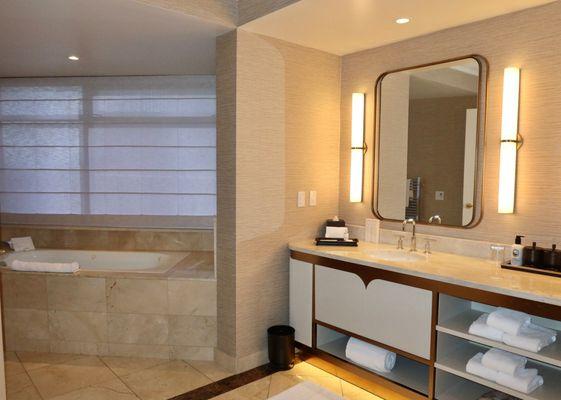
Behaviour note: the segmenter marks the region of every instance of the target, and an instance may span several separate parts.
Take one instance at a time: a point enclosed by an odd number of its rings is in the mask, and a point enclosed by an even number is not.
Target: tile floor
[[[188,362],[156,359],[141,359],[118,357],[103,357],[66,354],[19,352],[6,352],[5,357],[7,396],[9,400],[164,400],[225,378],[231,375],[211,362],[197,361]],[[350,400],[381,400],[381,399],[303,361],[290,371],[279,372],[219,396],[214,400],[265,400],[305,380],[314,382]]]

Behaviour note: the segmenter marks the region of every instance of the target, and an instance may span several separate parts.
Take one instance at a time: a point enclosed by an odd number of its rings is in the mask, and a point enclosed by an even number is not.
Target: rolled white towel
[[[487,324],[506,333],[513,335],[517,335],[523,325],[531,322],[531,318],[528,314],[521,312],[504,308],[498,308],[498,309],[490,313],[487,319]]]
[[[470,334],[486,338],[492,340],[502,342],[504,332],[500,330],[488,325],[487,321],[489,314],[483,314],[469,326],[469,332]]]
[[[482,363],[485,367],[511,375],[515,375],[519,372],[524,369],[527,362],[527,358],[498,349],[493,348],[487,351],[483,356]]]
[[[534,391],[544,383],[543,377],[537,374],[537,370],[533,369],[528,369],[519,373],[515,376],[501,372],[498,373],[496,381],[499,384],[523,393],[528,394]]]
[[[396,354],[392,352],[359,340],[355,338],[350,338],[346,347],[346,357],[356,363],[369,369],[384,373],[388,373],[394,368],[396,361]]]
[[[487,367],[482,364],[483,353],[478,353],[473,357],[469,360],[466,366],[466,372],[480,377],[490,381],[495,382],[498,375],[498,371]]]
[[[73,273],[79,270],[79,265],[77,262],[67,263],[59,263],[37,262],[30,262],[26,261],[14,260],[11,264],[11,269],[16,271],[35,272],[45,272],[68,273]]]
[[[532,323],[528,323],[522,327],[517,335],[513,335],[505,333],[503,336],[503,340],[505,344],[532,352],[539,352],[545,347],[555,342],[557,332],[553,330]]]

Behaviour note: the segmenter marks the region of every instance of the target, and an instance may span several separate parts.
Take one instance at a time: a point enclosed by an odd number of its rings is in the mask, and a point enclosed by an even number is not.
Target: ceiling
[[[0,0],[0,76],[6,77],[29,76],[87,76],[112,75],[215,74],[215,37],[233,28],[215,21],[208,20],[140,3],[133,0]],[[70,62],[67,57],[72,54],[79,55],[80,61]]]
[[[551,0],[376,0],[302,0],[244,25],[243,29],[335,54],[342,55],[391,43],[452,27],[552,2]],[[401,17],[411,18],[411,22],[403,25],[396,24],[395,20]]]

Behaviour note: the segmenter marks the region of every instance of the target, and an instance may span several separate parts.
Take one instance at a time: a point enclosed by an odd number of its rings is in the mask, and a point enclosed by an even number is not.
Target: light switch
[[[439,201],[443,201],[444,199],[444,191],[435,191],[435,200]]]
[[[309,205],[312,206],[316,206],[317,204],[317,191],[314,190],[309,192]]]
[[[303,191],[299,191],[297,195],[297,207],[305,207],[306,205],[306,192]]]

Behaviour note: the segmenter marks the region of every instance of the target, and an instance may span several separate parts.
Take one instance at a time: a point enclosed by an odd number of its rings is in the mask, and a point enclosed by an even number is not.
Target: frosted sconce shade
[[[364,93],[352,93],[352,113],[351,136],[351,157],[350,180],[350,202],[362,202],[363,190],[363,172],[364,152],[367,150],[364,142],[364,123],[365,97]]]
[[[516,178],[517,148],[519,144],[518,135],[519,89],[520,91],[520,68],[510,67],[504,70],[501,137],[500,156],[499,179],[498,208],[498,213],[513,213],[514,209]]]

